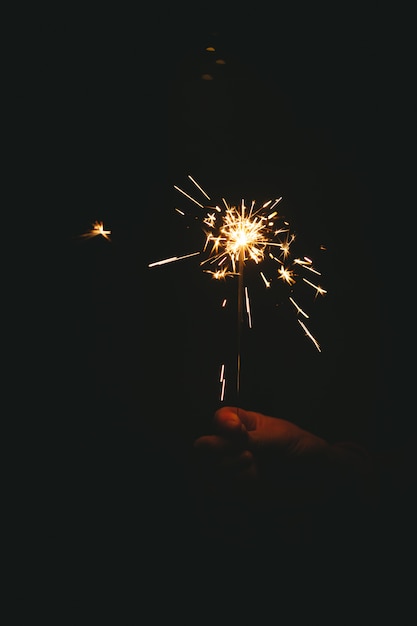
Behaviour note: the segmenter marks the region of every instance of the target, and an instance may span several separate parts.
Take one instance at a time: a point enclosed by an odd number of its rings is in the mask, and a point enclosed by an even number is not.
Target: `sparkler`
[[[109,241],[110,241],[110,237],[111,231],[109,230],[105,230],[103,222],[96,221],[92,223],[92,228],[88,231],[79,236],[82,238],[92,238],[96,236],[101,236]]]
[[[201,198],[199,200],[174,184],[175,189],[201,210],[200,217],[205,235],[205,242],[202,250],[149,263],[150,268],[196,256],[201,256],[200,265],[205,273],[211,274],[212,278],[218,280],[237,277],[237,325],[238,329],[237,348],[237,374],[236,391],[239,398],[241,370],[241,338],[245,310],[249,328],[253,327],[248,289],[244,284],[244,269],[247,262],[252,262],[257,265],[268,263],[268,269],[258,272],[266,288],[270,288],[274,279],[287,285],[291,294],[302,273],[310,273],[320,277],[320,272],[314,268],[312,260],[306,256],[293,258],[291,248],[296,236],[291,231],[289,224],[277,209],[282,197],[267,201],[257,208],[255,200],[248,204],[243,198],[237,206],[230,205],[223,197],[220,206],[212,203],[211,198],[190,174],[188,178]],[[288,298],[294,309],[300,326],[319,352],[321,351],[320,345],[300,317],[310,317],[291,295]],[[327,294],[326,290],[318,284],[301,275],[302,282],[315,291],[315,297]],[[223,401],[225,390],[225,368],[222,364],[220,375],[221,392],[219,400]],[[176,207],[177,212],[184,217],[185,212]]]

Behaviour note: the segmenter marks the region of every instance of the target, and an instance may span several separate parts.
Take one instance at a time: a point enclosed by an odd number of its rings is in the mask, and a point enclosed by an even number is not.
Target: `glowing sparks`
[[[271,282],[267,279],[262,271],[261,270],[260,275],[261,277],[264,282],[265,285],[268,289],[271,285]]]
[[[252,328],[252,320],[251,316],[250,303],[248,291],[247,287],[245,287],[245,300],[246,310],[248,318],[248,324],[249,328]]]
[[[225,393],[226,380],[225,375],[225,366],[226,365],[222,364],[219,379],[221,387],[220,395],[220,399],[221,403],[224,399]]]
[[[205,255],[200,264],[204,272],[210,274],[213,279],[220,280],[241,275],[244,265],[251,261],[258,265],[265,261],[267,257],[279,266],[275,269],[275,276],[291,288],[296,284],[299,278],[297,268],[320,275],[319,271],[314,268],[312,260],[307,256],[292,258],[292,246],[296,238],[284,216],[280,214],[276,208],[281,201],[282,197],[266,201],[257,209],[253,200],[248,206],[243,198],[237,206],[229,205],[223,197],[221,206],[204,204],[205,201],[211,201],[211,197],[190,174],[188,178],[202,197],[201,201],[177,185],[173,187],[190,201],[206,212],[200,216],[206,237],[202,251],[169,258],[149,264],[149,268],[200,255]],[[303,281],[315,290],[315,296],[327,294],[325,289],[302,277]],[[261,270],[259,274],[266,288],[270,288],[274,279]],[[309,317],[290,295],[289,299],[298,314]],[[249,299],[246,292],[245,298],[249,321]],[[176,207],[177,212],[184,217],[186,212]],[[207,269],[207,265],[211,265],[214,269]]]
[[[193,217],[202,223],[205,240],[201,251],[181,256],[176,256],[149,264],[152,267],[195,256],[201,255],[200,265],[203,272],[211,275],[213,279],[222,280],[238,277],[238,326],[243,318],[243,307],[245,307],[248,327],[252,328],[252,319],[249,295],[247,288],[243,283],[244,268],[249,261],[257,265],[263,264],[263,270],[259,274],[264,286],[269,289],[276,283],[285,283],[291,294],[288,299],[295,310],[297,320],[306,334],[320,353],[319,343],[298,316],[310,319],[308,315],[292,296],[294,288],[301,278],[303,283],[314,289],[315,297],[328,293],[324,288],[299,275],[306,271],[320,276],[309,257],[293,257],[292,248],[297,236],[291,230],[290,225],[276,208],[281,201],[282,197],[267,201],[257,208],[255,201],[248,203],[242,198],[237,205],[230,205],[223,197],[220,204],[208,204],[212,199],[193,177],[187,176],[202,198],[197,198],[174,184],[175,189],[196,206],[203,210]],[[222,366],[220,380],[222,388],[221,397],[224,397],[225,381],[224,366]],[[188,215],[184,210],[176,208],[177,212],[184,218]],[[238,354],[238,380],[240,365],[240,348]],[[222,308],[227,303],[223,299]]]
[[[109,230],[105,230],[103,222],[99,221],[92,222],[92,228],[88,231],[79,236],[85,238],[92,238],[100,235],[104,238],[110,241],[110,237],[111,231]]]
[[[314,284],[305,278],[303,278],[303,281],[312,287],[316,290],[316,295],[321,294],[319,295],[323,295],[327,293],[328,292],[321,287],[322,286],[316,285]]]
[[[290,302],[291,302],[296,309],[297,311],[297,313],[299,313],[308,319],[309,317],[303,310],[295,301],[292,297],[289,297]]]
[[[180,188],[178,186],[174,186],[175,190],[176,189],[186,197],[196,204],[198,206],[201,208],[204,208],[204,205],[199,202],[192,197]]]
[[[307,337],[311,339],[311,340],[319,351],[321,351],[320,345],[310,332],[304,323],[299,319],[298,320],[299,324],[301,325],[304,330]]]
[[[238,275],[237,271],[236,273],[235,273],[228,271],[226,267],[224,267],[214,271],[210,270],[204,270],[205,273],[207,273],[211,274],[214,279],[220,280],[224,279],[228,276]]]
[[[294,272],[290,269],[283,266],[281,266],[278,270],[278,274],[281,279],[285,282],[291,285],[295,284],[296,281],[294,277]]]
[[[152,267],[166,264],[191,257],[195,256],[200,254],[200,251],[188,254],[181,256],[176,256],[172,257],[159,261],[149,264],[148,267]]]

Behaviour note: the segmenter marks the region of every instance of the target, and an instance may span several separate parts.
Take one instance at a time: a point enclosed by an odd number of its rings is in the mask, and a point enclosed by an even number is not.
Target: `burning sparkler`
[[[110,237],[111,231],[109,230],[105,230],[103,222],[97,221],[92,223],[92,228],[88,231],[79,236],[85,238],[92,238],[100,235],[101,236],[109,241],[110,241]]]
[[[221,206],[211,204],[211,198],[192,176],[187,176],[202,197],[200,201],[176,185],[175,189],[202,210],[201,219],[206,238],[202,250],[150,263],[147,267],[154,267],[196,256],[201,256],[200,265],[205,273],[211,274],[213,279],[224,280],[229,277],[238,279],[237,317],[238,331],[237,364],[237,392],[239,396],[240,378],[241,329],[244,322],[244,311],[246,311],[248,327],[252,327],[252,322],[248,289],[244,285],[244,267],[247,262],[252,262],[257,265],[269,261],[268,270],[260,271],[259,274],[266,288],[270,288],[274,278],[286,284],[292,294],[294,286],[304,272],[320,276],[320,272],[314,268],[312,260],[308,257],[292,258],[291,247],[296,237],[290,230],[289,224],[277,209],[282,197],[267,201],[258,208],[253,200],[248,206],[243,198],[237,206],[229,205],[223,197]],[[318,351],[321,351],[320,345],[299,316],[309,319],[308,315],[291,295],[289,300],[294,308],[299,324]],[[315,291],[315,296],[327,294],[326,289],[302,276],[302,281]],[[221,400],[224,400],[225,378],[224,364],[220,372]],[[176,209],[184,217],[184,211]]]

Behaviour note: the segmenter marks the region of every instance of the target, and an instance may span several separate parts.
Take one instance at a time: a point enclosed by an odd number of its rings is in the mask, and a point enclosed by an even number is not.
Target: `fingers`
[[[237,473],[249,467],[253,461],[253,454],[247,449],[243,447],[234,439],[230,439],[215,435],[203,436],[197,439],[194,443],[194,448],[200,468],[219,473]]]
[[[235,456],[241,454],[246,449],[238,438],[231,438],[218,435],[205,435],[196,439],[193,445],[194,450],[196,451],[201,458],[210,458],[230,456]]]
[[[239,409],[232,407],[222,407],[216,411],[214,415],[214,425],[216,430],[231,435],[235,434],[236,435],[240,434],[246,430],[244,425],[239,416]]]
[[[194,441],[193,449],[195,454],[197,474],[201,481],[200,485],[206,493],[218,500],[232,502],[248,502],[253,496],[253,487],[256,483],[258,478],[258,470],[245,424],[240,418],[240,410],[232,407],[223,407],[216,412],[214,419],[214,426],[215,434],[201,436]]]
[[[230,437],[247,437],[247,430],[253,430],[256,426],[254,420],[248,412],[238,407],[231,407],[225,406],[217,410],[214,415],[214,426],[216,431]]]
[[[240,409],[229,407],[223,407],[215,413],[214,420],[214,429],[217,434],[209,435],[204,435],[195,440],[193,447],[199,459],[199,463],[221,466],[225,468],[243,467],[253,460],[253,456],[250,451],[250,443],[248,433],[244,423],[240,420],[239,413]]]

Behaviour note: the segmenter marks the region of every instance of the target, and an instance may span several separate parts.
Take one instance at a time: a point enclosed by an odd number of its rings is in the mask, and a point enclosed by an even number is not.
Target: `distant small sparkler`
[[[202,197],[200,201],[176,185],[175,189],[202,210],[201,219],[205,236],[205,242],[202,250],[150,263],[147,267],[154,267],[196,256],[201,256],[200,265],[205,273],[211,274],[213,279],[224,280],[229,277],[238,279],[237,317],[238,331],[237,370],[237,392],[239,396],[241,360],[240,353],[241,333],[245,310],[248,326],[252,327],[249,292],[243,281],[245,263],[252,262],[259,266],[268,259],[268,271],[273,268],[270,276],[266,270],[258,272],[266,288],[270,288],[274,278],[287,284],[292,294],[293,287],[300,278],[300,272],[320,276],[320,272],[314,268],[312,260],[308,257],[292,258],[291,247],[296,237],[290,230],[289,224],[277,210],[282,197],[267,201],[257,208],[254,200],[248,205],[243,198],[237,206],[229,205],[223,197],[220,205],[212,205],[210,197],[192,176],[187,176]],[[300,318],[309,319],[308,315],[291,295],[289,300],[295,311],[300,326],[319,352],[321,351],[320,345]],[[315,297],[327,294],[326,290],[314,281],[301,276],[303,282],[315,291]],[[223,364],[220,371],[221,397],[222,402],[225,394],[225,369]],[[185,212],[177,208],[178,213],[184,217]]]
[[[97,236],[101,236],[109,241],[110,241],[110,237],[111,231],[109,230],[105,230],[103,222],[99,221],[92,222],[92,228],[88,231],[79,236],[82,238],[92,238]]]

